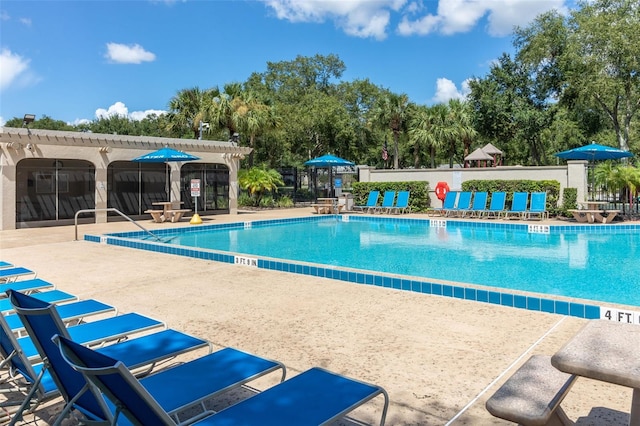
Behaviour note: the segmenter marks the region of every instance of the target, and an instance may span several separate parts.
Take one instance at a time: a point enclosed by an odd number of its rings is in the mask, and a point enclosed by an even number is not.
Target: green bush
[[[365,205],[370,191],[377,190],[382,194],[386,191],[401,191],[406,190],[410,191],[409,204],[412,212],[426,211],[430,206],[429,191],[428,182],[422,181],[408,181],[406,182],[354,182],[352,185],[352,194],[354,198],[354,205]]]
[[[254,201],[252,197],[248,194],[243,192],[239,194],[238,201],[238,205],[244,207],[254,206]]]
[[[565,188],[563,192],[563,197],[562,204],[560,212],[563,216],[567,217],[571,217],[568,210],[577,208],[577,188]]]
[[[292,199],[288,196],[281,196],[276,202],[276,206],[282,208],[287,208],[294,207],[294,203]]]

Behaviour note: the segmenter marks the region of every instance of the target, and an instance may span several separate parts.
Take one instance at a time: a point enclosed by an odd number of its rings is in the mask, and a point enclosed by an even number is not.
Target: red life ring
[[[448,184],[445,182],[438,182],[435,188],[435,192],[436,196],[439,200],[444,201],[445,197],[447,193],[450,190]]]

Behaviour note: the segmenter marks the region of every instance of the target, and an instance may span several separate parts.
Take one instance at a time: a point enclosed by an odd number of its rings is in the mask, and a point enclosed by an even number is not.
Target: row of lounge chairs
[[[385,191],[383,197],[381,205],[378,205],[378,201],[380,197],[380,191],[374,190],[369,193],[366,205],[359,205],[353,206],[353,211],[360,211],[364,213],[398,213],[396,214],[407,213],[411,211],[409,204],[410,191],[399,191],[396,198],[396,191]]]
[[[546,208],[546,192],[514,192],[511,208],[506,210],[506,192],[495,192],[491,194],[491,201],[487,209],[488,193],[483,191],[474,192],[468,191],[451,191],[446,194],[442,208],[435,208],[429,211],[429,215],[438,215],[448,217],[477,218],[532,219],[537,218],[542,220],[548,218],[548,212]]]
[[[20,277],[29,276],[6,261],[0,263],[0,273],[4,281],[0,286],[0,303],[7,302],[0,320],[0,368],[6,369],[9,382],[21,385],[27,384],[27,392],[19,407],[13,413],[10,424],[16,424],[27,410],[32,411],[40,403],[62,395],[65,403],[57,424],[75,409],[88,421],[108,424],[173,425],[182,424],[205,425],[251,425],[282,424],[317,425],[340,418],[366,402],[381,395],[384,401],[380,424],[384,424],[389,402],[387,393],[381,387],[356,380],[319,368],[313,368],[285,381],[287,369],[282,363],[254,355],[229,347],[213,352],[210,342],[168,328],[162,322],[136,313],[118,314],[115,308],[97,301],[80,301],[73,296],[62,299],[44,295],[56,291],[53,283],[27,289]],[[273,372],[280,372],[280,383],[218,412],[208,411],[203,402]],[[202,348],[209,350],[206,355],[163,369],[159,368],[180,355]],[[11,275],[11,270],[22,275]]]

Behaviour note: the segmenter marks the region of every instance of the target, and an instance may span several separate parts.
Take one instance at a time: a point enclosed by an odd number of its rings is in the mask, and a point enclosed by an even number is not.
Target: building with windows
[[[231,142],[72,132],[2,127],[0,133],[0,230],[73,224],[77,211],[95,208],[95,212],[80,213],[78,222],[83,223],[102,223],[112,220],[121,220],[120,215],[106,208],[114,208],[134,219],[149,219],[144,210],[152,209],[154,202],[165,201],[182,202],[181,208],[193,209],[196,201],[199,214],[237,213],[238,182],[237,175],[241,159],[251,152],[251,148],[241,147]],[[197,156],[199,160],[188,162],[142,163],[131,161],[137,157],[166,146]],[[191,179],[200,179],[200,196],[196,199],[191,196]]]

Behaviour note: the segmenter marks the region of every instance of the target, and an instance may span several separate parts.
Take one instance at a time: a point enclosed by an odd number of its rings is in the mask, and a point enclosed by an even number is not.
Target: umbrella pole
[[[170,198],[170,191],[169,172],[169,164],[167,160],[165,163],[165,190],[167,198],[167,201],[171,201]]]

